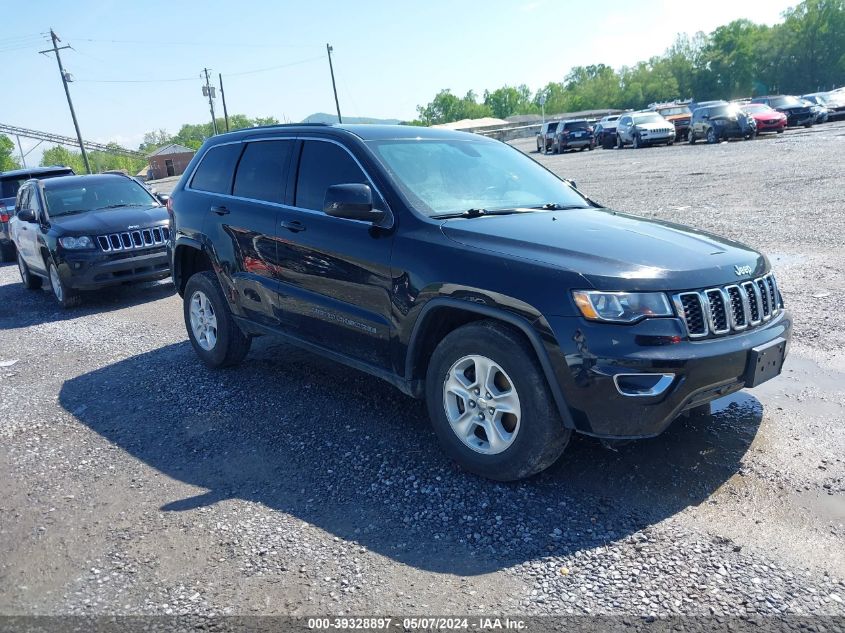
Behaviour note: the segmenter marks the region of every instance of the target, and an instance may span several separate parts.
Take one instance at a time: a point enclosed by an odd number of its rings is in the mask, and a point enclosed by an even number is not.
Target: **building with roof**
[[[149,163],[148,178],[152,180],[181,175],[186,169],[196,151],[179,144],[171,143],[160,148],[154,152],[148,155]]]

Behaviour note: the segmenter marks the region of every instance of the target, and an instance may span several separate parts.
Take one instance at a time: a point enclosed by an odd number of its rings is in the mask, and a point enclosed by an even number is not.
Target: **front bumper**
[[[170,276],[170,264],[166,248],[163,246],[154,248],[120,253],[106,253],[99,251],[73,251],[63,250],[58,257],[57,266],[62,281],[70,288],[78,290],[90,290],[130,282],[137,282],[161,279]]]
[[[640,137],[643,143],[648,144],[657,144],[675,142],[676,136],[674,132],[668,134],[662,134],[658,133],[652,134],[641,133]]]
[[[648,319],[632,326],[593,323],[578,317],[550,317],[547,321],[549,330],[544,335],[552,366],[575,429],[587,434],[605,438],[622,439],[653,437],[664,431],[683,411],[745,388],[750,350],[780,338],[788,343],[791,336],[792,320],[788,312],[783,311],[764,325],[741,333],[695,341],[686,340],[683,326],[678,319]],[[659,385],[663,389],[654,395],[622,395],[618,385],[620,375],[626,380],[639,374],[654,374],[670,376],[672,381]]]
[[[787,113],[787,126],[797,126],[810,125],[815,123],[815,114],[812,112],[806,112],[802,113]]]

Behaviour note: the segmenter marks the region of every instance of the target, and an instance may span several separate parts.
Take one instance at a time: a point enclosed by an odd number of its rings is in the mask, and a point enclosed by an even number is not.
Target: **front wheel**
[[[43,282],[42,278],[32,274],[19,251],[17,255],[17,260],[19,271],[23,285],[28,289],[33,290],[41,289]]]
[[[784,133],[784,129],[779,129],[777,130],[776,131],[777,134],[782,134]]]
[[[694,145],[697,139],[695,134],[693,130],[691,128],[688,132],[688,142],[690,145]]]
[[[642,148],[642,142],[639,135],[638,134],[634,134],[633,138],[632,145],[634,149],[638,149]]]
[[[251,345],[251,338],[244,334],[234,319],[216,276],[213,272],[205,271],[194,275],[189,279],[185,288],[183,304],[183,313],[189,337],[196,353],[205,364],[212,368],[231,366],[239,363],[246,357]]]
[[[496,321],[481,321],[458,328],[445,337],[432,354],[426,376],[426,398],[429,414],[436,433],[447,454],[466,470],[493,480],[512,481],[528,477],[542,471],[556,461],[568,443],[571,433],[562,423],[543,374],[532,351],[518,331]]]
[[[714,128],[710,128],[707,132],[706,139],[707,139],[707,143],[711,144],[715,144],[718,140],[716,133]]]
[[[617,135],[617,140],[616,145],[617,149],[624,149],[624,144],[620,135]]]
[[[48,267],[50,284],[54,296],[56,300],[62,308],[67,309],[77,306],[81,300],[80,296],[62,281],[55,263],[50,262]]]

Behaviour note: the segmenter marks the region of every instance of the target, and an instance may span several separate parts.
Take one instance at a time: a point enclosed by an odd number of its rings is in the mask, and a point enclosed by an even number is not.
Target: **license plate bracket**
[[[786,351],[786,339],[778,338],[768,343],[754,348],[749,351],[745,375],[745,387],[753,388],[766,381],[777,376],[781,373]]]

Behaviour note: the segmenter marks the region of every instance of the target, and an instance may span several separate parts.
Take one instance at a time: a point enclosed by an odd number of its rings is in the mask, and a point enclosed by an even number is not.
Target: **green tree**
[[[4,135],[0,135],[0,171],[3,171],[17,169],[21,167],[20,163],[14,158],[15,145],[11,139]]]
[[[492,116],[492,109],[487,105],[478,103],[474,91],[469,91],[462,99],[452,94],[450,90],[445,89],[440,91],[430,103],[425,106],[418,106],[419,120],[426,125],[432,125],[452,122],[464,119],[472,119]]]
[[[485,91],[483,104],[489,108],[493,116],[504,119],[515,114],[528,113],[534,109],[531,100],[530,89],[524,84],[517,87],[505,86],[492,91]]]

